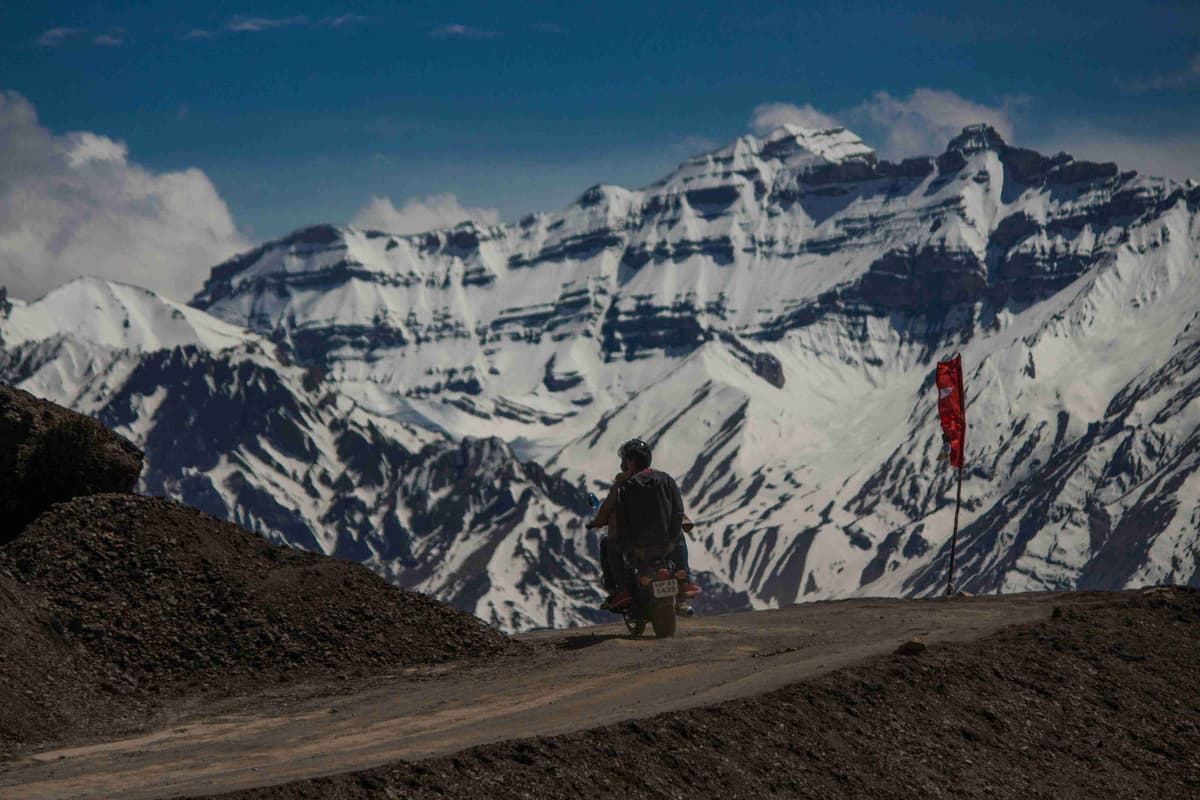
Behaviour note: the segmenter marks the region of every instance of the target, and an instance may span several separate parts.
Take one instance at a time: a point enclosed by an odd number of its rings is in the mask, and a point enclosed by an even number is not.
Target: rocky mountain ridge
[[[1196,469],[1196,326],[1200,188],[1012,147],[987,126],[971,126],[935,157],[883,162],[850,131],[785,128],[691,158],[662,180],[640,191],[596,185],[561,212],[529,215],[513,225],[473,226],[406,236],[332,226],[311,227],[220,264],[189,308],[112,284],[77,282],[0,316],[0,377],[99,417],[147,449],[145,487],[253,527],[274,539],[359,559],[392,579],[429,591],[508,629],[595,620],[595,540],[582,527],[582,483],[596,489],[614,470],[618,442],[638,434],[655,445],[656,462],[677,476],[694,517],[693,558],[724,609],[860,594],[931,594],[939,590],[947,554],[952,476],[935,461],[940,444],[932,398],[932,362],[962,351],[970,406],[963,542],[965,586],[982,591],[1196,582],[1200,492]]]

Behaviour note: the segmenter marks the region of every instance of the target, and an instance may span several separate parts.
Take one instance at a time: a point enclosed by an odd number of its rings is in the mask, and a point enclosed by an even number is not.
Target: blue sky
[[[349,222],[377,195],[396,205],[450,192],[456,202],[512,221],[526,211],[560,208],[593,182],[646,185],[687,156],[752,130],[791,107],[831,115],[889,156],[940,148],[946,128],[976,111],[997,123],[1019,144],[1111,159],[1152,172],[1200,176],[1200,3],[1079,2],[1048,7],[1017,2],[889,3],[682,2],[678,3],[274,2],[11,3],[0,0],[0,89],[25,98],[48,136],[84,130],[125,144],[127,161],[156,175],[196,167],[211,181],[243,239],[255,242],[316,221]]]

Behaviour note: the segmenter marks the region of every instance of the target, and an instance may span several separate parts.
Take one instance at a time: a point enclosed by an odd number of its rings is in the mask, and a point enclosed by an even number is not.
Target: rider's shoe
[[[610,595],[600,607],[612,611],[617,611],[629,604],[632,600],[632,595],[627,591],[623,590]]]
[[[700,588],[695,584],[688,580],[689,576],[686,570],[680,569],[676,571],[675,575],[680,584],[679,593],[680,597],[685,598],[691,598],[700,592]]]

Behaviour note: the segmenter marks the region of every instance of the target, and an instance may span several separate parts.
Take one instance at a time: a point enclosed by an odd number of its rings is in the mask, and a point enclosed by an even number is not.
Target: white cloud
[[[755,133],[764,133],[782,124],[793,124],[811,128],[825,128],[845,125],[869,142],[874,142],[883,157],[896,160],[911,156],[941,153],[949,141],[968,125],[981,122],[990,124],[1009,142],[1013,138],[1015,113],[1025,101],[1021,98],[1008,98],[998,107],[981,104],[964,98],[951,91],[917,88],[906,98],[897,98],[884,91],[878,92],[869,99],[855,106],[830,113],[814,108],[811,104],[767,103],[754,108],[749,125]]]
[[[977,123],[988,123],[1007,141],[1013,141],[1014,128],[1012,112],[1019,100],[1006,101],[1002,107],[987,106],[965,99],[951,91],[918,88],[906,99],[897,98],[884,91],[878,92],[869,100],[840,114],[853,126],[857,125],[880,133],[882,144],[878,149],[885,158],[898,159],[911,156],[942,153],[948,142],[966,126]]]
[[[40,35],[37,40],[37,44],[47,47],[55,47],[60,46],[68,39],[86,32],[86,28],[76,27],[61,27],[47,30]]]
[[[433,29],[427,34],[432,38],[451,38],[484,39],[498,38],[502,35],[498,32],[459,24],[446,24]]]
[[[328,26],[335,27],[340,27],[347,24],[367,21],[368,17],[353,13],[346,13],[341,15],[332,17],[325,18],[322,23]]]
[[[352,219],[351,224],[360,228],[398,234],[418,233],[451,227],[465,220],[472,220],[483,225],[491,225],[500,223],[500,215],[496,209],[463,207],[454,194],[445,193],[418,198],[409,198],[397,209],[388,197],[375,195]]]
[[[1171,73],[1155,75],[1149,78],[1122,79],[1118,78],[1115,82],[1118,87],[1125,91],[1132,93],[1141,93],[1150,91],[1179,88],[1200,82],[1200,53],[1196,53],[1184,68]]]
[[[799,106],[779,102],[760,104],[754,108],[749,126],[753,132],[760,135],[765,134],[782,125],[789,124],[816,129],[826,129],[840,127],[835,118],[816,109],[810,104]]]
[[[190,40],[212,38],[213,34],[208,30],[197,28],[193,28],[182,38]]]
[[[258,32],[281,27],[307,24],[308,20],[306,16],[297,16],[281,18],[246,17],[236,16],[228,21],[226,28],[231,31],[242,32]]]
[[[69,167],[77,169],[92,162],[124,162],[128,156],[126,144],[89,132],[75,132],[62,138],[66,145],[64,149]]]
[[[113,28],[106,32],[95,36],[92,41],[93,45],[111,47],[119,47],[124,45],[125,30],[121,28]]]
[[[195,169],[157,173],[129,161],[126,145],[90,131],[57,136],[40,125],[34,105],[16,92],[0,91],[0,285],[6,285],[13,296],[30,299],[83,274],[137,284],[185,301],[200,287],[212,266],[249,245],[235,227],[228,208],[204,173]]]

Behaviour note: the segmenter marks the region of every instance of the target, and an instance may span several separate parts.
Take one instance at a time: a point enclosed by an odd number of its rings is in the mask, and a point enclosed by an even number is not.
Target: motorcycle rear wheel
[[[676,616],[674,602],[658,602],[654,605],[651,623],[656,637],[661,638],[674,637],[676,630]]]

